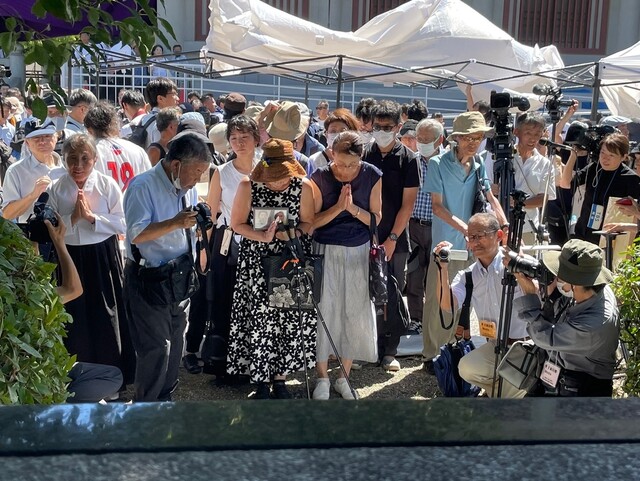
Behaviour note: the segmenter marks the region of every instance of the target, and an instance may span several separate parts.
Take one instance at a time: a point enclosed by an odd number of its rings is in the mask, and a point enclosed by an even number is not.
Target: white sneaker
[[[399,362],[392,356],[386,356],[384,357],[383,357],[381,365],[386,371],[395,372],[399,371],[401,367]]]
[[[340,377],[335,381],[334,385],[334,389],[341,395],[343,399],[352,400],[356,399],[351,391],[347,382],[344,377]]]
[[[330,397],[330,380],[327,378],[318,378],[317,381],[316,386],[311,397],[316,400],[328,400]]]

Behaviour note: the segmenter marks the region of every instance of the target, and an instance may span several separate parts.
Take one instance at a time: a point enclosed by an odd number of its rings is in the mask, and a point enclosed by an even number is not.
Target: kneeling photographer
[[[501,331],[500,320],[500,310],[504,270],[503,261],[504,255],[500,247],[505,234],[500,228],[497,218],[491,212],[472,215],[468,224],[468,246],[477,260],[469,268],[459,271],[450,285],[448,270],[444,265],[448,260],[443,252],[452,246],[448,241],[440,242],[434,249],[435,259],[439,272],[436,295],[439,296],[441,310],[449,312],[456,312],[461,309],[467,295],[467,289],[471,289],[470,310],[474,311],[479,323],[481,336],[487,338],[487,343],[470,352],[461,359],[458,368],[460,376],[466,381],[484,389],[488,396],[492,396],[494,375],[496,340]],[[511,319],[508,344],[527,338],[526,325],[514,312]],[[525,391],[517,389],[508,383],[503,383],[501,398],[524,398]],[[531,280],[523,279],[522,283],[526,283],[535,291],[535,286]],[[521,289],[515,288],[515,298],[523,295]],[[451,340],[457,330],[451,325]],[[461,315],[469,315],[468,311],[462,310]],[[457,336],[464,334],[458,329]],[[466,275],[470,271],[471,279]]]
[[[204,172],[208,171],[212,159],[204,136],[190,131],[174,137],[165,158],[150,170],[136,176],[130,183],[124,198],[124,206],[127,229],[127,257],[124,290],[125,304],[131,327],[131,334],[136,354],[135,401],[169,401],[177,383],[190,302],[189,297],[199,288],[194,263],[194,235],[193,228],[206,213],[200,208],[191,208],[199,202],[195,186]]]
[[[514,299],[513,308],[519,318],[528,322],[527,332],[535,344],[546,351],[547,357],[538,387],[532,394],[537,395],[579,396],[586,397],[601,396],[608,397],[612,396],[612,381],[619,335],[618,311],[615,296],[608,285],[613,279],[611,272],[603,264],[603,252],[598,246],[582,240],[574,239],[566,243],[561,252],[546,252],[543,257],[543,265],[556,276],[556,287],[562,295],[574,298],[566,309],[543,309],[536,288],[531,286],[531,280],[521,275],[515,277],[526,296]]]

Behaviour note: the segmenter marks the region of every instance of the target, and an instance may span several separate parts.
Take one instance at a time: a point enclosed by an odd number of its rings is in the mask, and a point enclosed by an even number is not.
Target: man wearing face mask
[[[612,393],[612,381],[616,360],[616,352],[620,330],[617,305],[614,293],[608,285],[613,279],[612,273],[603,265],[603,252],[598,246],[579,239],[573,239],[565,243],[561,252],[546,252],[543,257],[543,263],[557,278],[557,289],[565,296],[574,298],[566,308],[555,308],[552,315],[547,308],[542,310],[536,289],[517,275],[518,283],[526,295],[514,300],[513,307],[519,318],[528,322],[527,330],[534,343],[547,351],[547,357],[536,394],[548,394],[562,396],[599,396],[610,397]]]
[[[382,219],[378,227],[379,239],[384,246],[389,263],[390,272],[397,280],[400,291],[404,290],[406,270],[406,263],[409,253],[409,242],[407,228],[413,209],[417,195],[419,179],[415,153],[402,144],[397,138],[401,126],[400,121],[401,108],[396,102],[385,100],[375,104],[372,110],[372,125],[374,142],[367,145],[363,153],[362,160],[375,166],[383,172],[382,183]],[[389,333],[388,323],[379,320],[378,329],[378,344],[382,367],[389,371],[398,371],[401,365],[395,358],[401,334]]]
[[[195,185],[209,168],[212,159],[204,136],[191,132],[184,132],[174,138],[164,159],[151,169],[133,178],[129,184],[124,199],[124,206],[127,229],[126,235],[127,259],[125,268],[124,301],[131,328],[131,335],[136,354],[135,397],[137,401],[169,401],[177,383],[190,302],[188,298],[177,302],[159,302],[150,295],[154,290],[154,278],[147,274],[155,268],[177,264],[187,256],[191,256],[192,267],[195,241],[196,212],[189,208],[199,202]],[[156,282],[158,291],[162,289],[164,280],[160,279]]]
[[[412,249],[408,264],[408,271],[406,281],[406,290],[409,312],[412,323],[411,330],[421,330],[424,300],[426,277],[431,258],[431,229],[433,217],[433,213],[430,193],[420,189],[417,194],[416,200],[409,223],[409,232]],[[418,153],[419,172],[420,186],[424,185],[428,172],[428,163],[430,158],[439,154],[439,148],[443,141],[444,128],[441,123],[433,119],[423,119],[416,125],[416,146]]]

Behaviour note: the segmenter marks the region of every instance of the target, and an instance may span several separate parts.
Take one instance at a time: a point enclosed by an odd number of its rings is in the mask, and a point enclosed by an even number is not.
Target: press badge
[[[593,230],[600,230],[604,215],[604,206],[596,204],[592,204],[589,219],[587,226]]]
[[[481,336],[490,339],[496,339],[497,337],[496,327],[496,323],[492,321],[486,320],[479,320],[479,328]]]
[[[560,373],[560,367],[557,365],[547,360],[544,364],[540,377],[540,380],[546,385],[550,387],[555,388],[557,384]]]
[[[224,230],[223,237],[220,248],[220,254],[227,257],[233,234],[233,230],[229,227]]]

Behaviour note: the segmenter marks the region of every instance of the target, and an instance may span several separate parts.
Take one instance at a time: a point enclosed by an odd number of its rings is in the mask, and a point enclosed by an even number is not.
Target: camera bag
[[[481,180],[479,174],[479,170],[477,169],[475,170],[476,184],[476,188],[472,210],[472,214],[483,213],[487,213],[487,201],[486,196],[483,189]],[[482,160],[480,157],[480,163],[482,164]]]
[[[537,346],[531,341],[516,341],[507,352],[498,366],[498,373],[503,379],[519,389],[528,391],[535,386],[542,370],[544,362],[546,359],[546,352]]]

